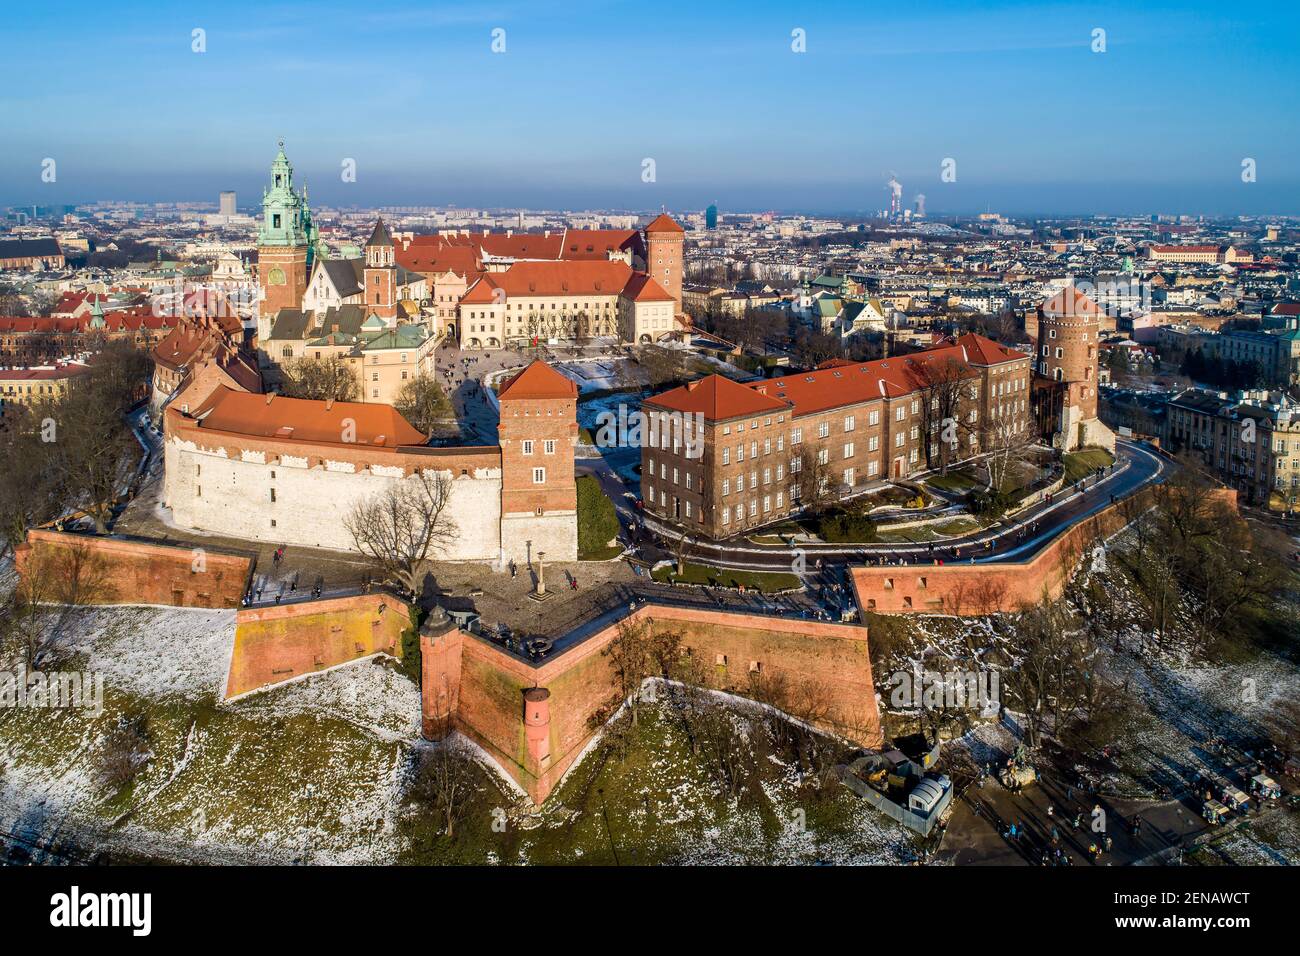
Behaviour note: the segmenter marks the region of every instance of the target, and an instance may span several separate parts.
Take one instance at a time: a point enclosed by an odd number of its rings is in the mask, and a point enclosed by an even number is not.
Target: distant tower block
[[[647,271],[674,299],[676,313],[682,313],[682,288],[685,233],[682,227],[665,214],[661,214],[645,227],[647,251]]]
[[[234,217],[237,213],[236,193],[233,191],[221,191],[219,199],[219,214],[226,217]]]
[[[713,230],[717,228],[718,222],[718,208],[716,203],[707,207],[705,215],[706,223],[706,229]]]

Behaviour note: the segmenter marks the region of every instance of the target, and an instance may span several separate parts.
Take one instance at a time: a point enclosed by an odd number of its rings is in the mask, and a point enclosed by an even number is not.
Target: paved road
[[[1050,503],[1043,503],[994,528],[943,543],[842,545],[801,543],[797,546],[810,566],[820,560],[826,564],[856,563],[931,564],[938,558],[946,562],[1026,560],[1064,530],[1153,482],[1162,481],[1169,464],[1143,443],[1121,442],[1117,447],[1117,463],[1103,479],[1087,479],[1085,489],[1061,490]],[[790,570],[794,547],[758,545],[739,536],[719,542],[696,541],[688,548],[690,558],[733,569]],[[622,505],[623,484],[611,473],[602,474],[598,464],[592,463],[585,468],[598,476],[607,494]],[[676,541],[676,530],[645,515],[638,515],[646,528],[660,533],[669,541]]]

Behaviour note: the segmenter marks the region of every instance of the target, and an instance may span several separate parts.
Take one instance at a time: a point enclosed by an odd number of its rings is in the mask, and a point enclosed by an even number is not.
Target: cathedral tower
[[[365,300],[364,307],[367,315],[374,315],[387,320],[394,320],[397,314],[396,299],[397,291],[395,249],[391,235],[380,217],[371,236],[365,246],[364,291]]]
[[[300,309],[310,275],[309,254],[316,237],[305,197],[293,189],[293,168],[285,155],[282,140],[279,151],[271,167],[271,185],[264,189],[262,221],[259,228],[257,243],[260,300],[258,314],[258,337],[263,341],[268,337],[272,321],[280,309]]]

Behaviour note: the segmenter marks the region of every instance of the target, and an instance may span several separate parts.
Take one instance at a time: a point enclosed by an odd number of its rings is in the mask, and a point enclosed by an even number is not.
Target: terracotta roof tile
[[[408,423],[392,406],[378,403],[324,402],[238,392],[223,386],[214,391],[190,417],[198,421],[202,429],[231,434],[342,446],[354,445],[393,448],[403,445],[423,445],[426,437]],[[344,434],[350,434],[354,441],[344,441]]]
[[[538,358],[529,364],[525,369],[507,381],[501,388],[498,394],[498,400],[559,399],[576,398],[578,391],[576,383]]]

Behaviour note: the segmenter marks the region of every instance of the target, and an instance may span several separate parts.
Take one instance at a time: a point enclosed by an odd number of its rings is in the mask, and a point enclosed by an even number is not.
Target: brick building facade
[[[832,362],[816,370],[745,385],[714,375],[650,398],[643,404],[642,491],[646,512],[710,538],[724,538],[783,518],[809,505],[812,495],[823,501],[847,496],[883,479],[903,479],[934,467],[941,455],[950,463],[981,453],[993,422],[1021,433],[1029,426],[1030,357],[972,333],[949,344],[908,356],[862,363]]]

